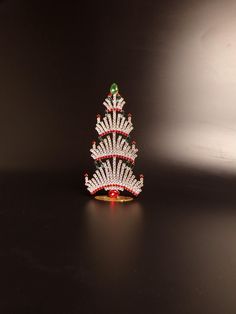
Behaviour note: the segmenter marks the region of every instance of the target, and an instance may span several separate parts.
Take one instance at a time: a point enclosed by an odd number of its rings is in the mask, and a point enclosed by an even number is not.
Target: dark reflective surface
[[[236,312],[235,292],[236,288],[236,210],[234,196],[234,181],[226,178],[220,178],[198,173],[169,170],[163,171],[159,169],[158,181],[151,173],[147,175],[144,193],[135,202],[124,204],[110,204],[97,201],[82,193],[78,184],[78,176],[64,176],[22,175],[2,176],[1,189],[0,234],[1,277],[0,286],[0,312],[6,314],[25,313],[61,313],[65,314],[84,313],[179,313],[210,313],[219,314]]]
[[[96,200],[90,200],[85,206],[85,220],[84,222],[87,227],[87,234],[86,234],[88,249],[88,256],[99,279],[104,283],[117,279],[118,280],[125,279],[127,275],[132,269],[133,262],[138,258],[139,249],[139,244],[142,233],[142,218],[143,214],[141,204],[137,202],[127,203],[127,204],[99,202]]]

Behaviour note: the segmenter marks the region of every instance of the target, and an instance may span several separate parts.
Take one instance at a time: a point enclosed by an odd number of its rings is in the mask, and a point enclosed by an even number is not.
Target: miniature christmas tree
[[[125,190],[136,196],[140,193],[143,186],[143,175],[141,175],[139,180],[136,179],[132,171],[137,155],[136,143],[132,141],[130,146],[130,133],[133,129],[131,118],[131,113],[126,117],[124,113],[123,108],[125,101],[119,93],[118,87],[115,83],[111,85],[110,92],[105,100],[103,104],[107,110],[103,118],[99,115],[97,115],[96,131],[98,132],[99,138],[99,144],[97,145],[95,141],[92,144],[92,148],[90,149],[92,158],[95,160],[96,170],[91,179],[88,179],[88,174],[85,174],[85,184],[88,190],[92,195],[103,189],[108,191],[108,196],[96,196],[97,199],[109,201],[128,201],[134,199],[126,196],[120,196],[120,192]]]

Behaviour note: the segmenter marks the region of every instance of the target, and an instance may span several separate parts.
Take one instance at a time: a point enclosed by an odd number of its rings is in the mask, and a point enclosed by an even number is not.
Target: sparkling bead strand
[[[120,121],[122,117],[122,115],[120,112],[117,117],[116,130],[120,130]]]
[[[126,150],[126,154],[128,158],[133,159],[132,149],[130,145],[128,145]]]
[[[96,184],[97,189],[100,185],[100,181],[98,177],[96,171],[93,176],[94,180],[95,178]]]
[[[113,110],[116,111],[117,110],[118,100],[116,99],[113,106]]]
[[[97,146],[98,153],[98,157],[101,157],[103,154],[102,149],[100,145]]]
[[[109,183],[109,172],[107,164],[107,162],[105,162],[104,165],[104,169],[106,177],[106,185],[110,184]]]
[[[116,130],[116,124],[117,116],[116,111],[113,111],[112,116],[113,121],[112,122],[112,130]]]
[[[117,108],[118,107],[121,111],[125,103],[123,100],[125,99],[121,98],[118,102]]]
[[[126,181],[128,173],[129,173],[130,169],[127,165],[125,168],[125,170],[124,175],[122,179],[123,185],[125,186],[126,185]]]
[[[124,157],[124,158],[128,158],[127,147],[128,149],[129,144],[126,142],[123,147],[122,153]]]
[[[121,151],[120,144],[122,137],[123,136],[119,135],[117,141],[117,150],[120,151],[120,149]]]
[[[117,100],[116,98],[116,94],[117,93],[113,94],[112,102],[113,104],[113,108],[116,108],[116,104]]]
[[[103,120],[106,128],[106,132],[107,131],[110,129],[109,126],[107,119],[107,116],[105,116]]]
[[[91,188],[91,189],[93,192],[96,188],[96,183],[93,177],[90,182],[91,182],[91,186],[90,184]]]
[[[116,157],[113,157],[113,180],[114,184],[117,184],[117,180],[116,169]]]
[[[120,152],[119,150],[120,155],[124,156],[123,148],[124,144],[124,139],[122,139],[120,147]]]
[[[109,147],[107,138],[105,138],[103,142],[104,142],[106,151],[107,153],[109,151]]]
[[[109,185],[112,184],[112,170],[110,160],[107,160],[108,169],[109,173]]]
[[[106,176],[104,172],[102,165],[100,168],[99,166],[99,170],[102,176],[104,184],[105,186],[107,183]]]
[[[121,172],[120,174],[120,169],[122,164],[122,160],[119,160],[117,168],[117,181],[120,186],[121,184],[120,176]]]
[[[93,178],[91,180],[91,186],[93,190],[96,190],[97,186],[96,180]]]
[[[127,151],[127,150],[129,146],[128,142],[125,142],[123,146],[123,150],[126,155]]]
[[[131,169],[130,170],[126,179],[126,185],[130,184],[129,183],[129,181],[133,173]]]
[[[95,128],[95,129],[98,133],[99,135],[102,134],[101,128],[100,128],[98,124],[97,124]]]
[[[95,159],[96,159],[98,155],[98,151],[95,144],[94,143],[91,149],[90,148],[91,156],[92,157]]]
[[[103,142],[101,141],[99,145],[100,145],[102,150],[103,154],[106,154],[106,149]]]
[[[120,154],[121,154],[122,150],[121,147],[121,143],[122,137],[120,134],[117,141],[117,153]]]
[[[141,182],[137,180],[137,182],[135,184],[135,188],[137,191],[140,190],[142,185],[140,185]]]
[[[108,154],[109,155],[113,154],[112,153],[112,143],[111,138],[109,135],[107,137],[109,149]]]
[[[101,121],[100,124],[103,130],[103,132],[104,134],[107,130],[106,125],[105,127],[104,121]]]
[[[103,167],[102,165],[100,170],[104,177],[105,186],[106,185],[108,185],[108,180],[106,170],[106,163],[103,163]]]
[[[110,112],[107,116],[108,117],[109,129],[110,130],[112,130],[112,120]]]
[[[127,183],[127,187],[130,189],[132,189],[132,183],[135,178],[135,177],[133,174],[128,178]]]
[[[123,125],[125,121],[126,118],[124,117],[122,117],[119,129],[121,131],[123,131]]]
[[[95,159],[97,156],[97,150],[93,149],[90,149],[91,155],[91,157]]]
[[[103,179],[99,170],[96,170],[96,173],[98,177],[100,182],[100,186],[103,186],[104,184]]]
[[[120,109],[123,110],[123,108],[126,102],[125,103],[124,99],[123,97],[120,105]]]
[[[111,110],[113,106],[112,105],[111,101],[107,98],[106,98],[104,102],[103,103],[103,104],[106,108],[107,110]]]
[[[122,98],[120,98],[117,102],[116,108],[119,110],[120,110],[120,105],[122,101]]]
[[[132,189],[136,189],[136,186],[137,180],[135,177],[133,181],[132,179],[131,186],[134,188]]]
[[[97,187],[98,189],[101,185],[102,187],[102,183],[99,178],[97,174],[97,172],[95,172],[94,175],[94,177],[97,183]]]
[[[126,167],[125,163],[122,162],[121,170],[120,175],[120,182],[123,186],[123,177]]]
[[[111,102],[110,97],[109,99],[107,96],[106,101],[109,105],[109,106],[110,111],[113,107],[112,100]]]
[[[109,110],[109,106],[104,100],[103,105],[107,108],[105,109]]]
[[[128,126],[128,122],[127,119],[124,123],[122,128],[124,132],[126,132],[127,124]]]

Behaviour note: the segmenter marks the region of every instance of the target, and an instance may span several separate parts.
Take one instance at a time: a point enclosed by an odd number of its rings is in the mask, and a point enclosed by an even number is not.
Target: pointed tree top
[[[119,90],[118,87],[119,86],[115,83],[113,83],[110,88],[110,91],[112,95],[117,94]]]

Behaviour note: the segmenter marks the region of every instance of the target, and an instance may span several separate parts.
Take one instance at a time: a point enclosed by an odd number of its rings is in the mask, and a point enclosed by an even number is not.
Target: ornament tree
[[[133,129],[133,125],[131,119],[131,114],[125,115],[123,108],[125,102],[123,98],[119,93],[117,84],[113,83],[109,93],[103,104],[106,108],[104,117],[102,118],[98,113],[97,117],[96,130],[99,136],[99,143],[98,144],[94,141],[90,150],[92,158],[95,160],[96,170],[91,179],[89,179],[87,172],[85,175],[85,184],[89,192],[93,195],[99,191],[104,190],[108,192],[108,195],[100,195],[94,197],[97,199],[107,201],[129,201],[134,198],[126,196],[121,196],[119,192],[125,190],[137,197],[142,190],[143,184],[143,175],[137,180],[134,175],[132,169],[134,165],[138,150],[135,141],[130,142],[130,133]]]

